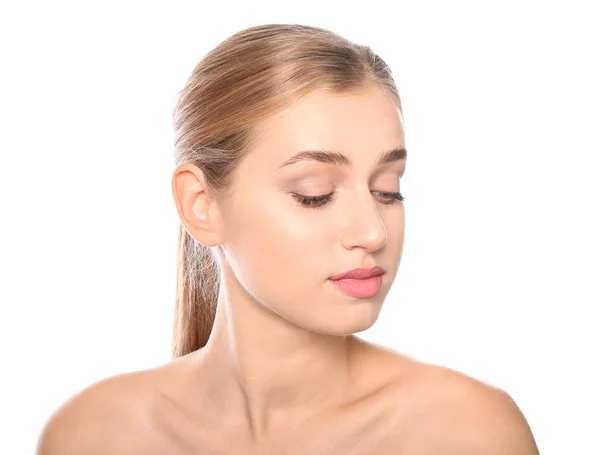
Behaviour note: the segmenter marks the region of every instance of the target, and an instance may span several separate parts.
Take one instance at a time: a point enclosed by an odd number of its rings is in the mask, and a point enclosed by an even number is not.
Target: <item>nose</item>
[[[370,252],[376,251],[383,247],[387,241],[387,232],[383,221],[380,216],[379,212],[378,203],[372,194],[368,192],[368,196],[354,197],[347,205],[345,210],[345,226],[341,235],[341,243],[346,249],[363,248]]]

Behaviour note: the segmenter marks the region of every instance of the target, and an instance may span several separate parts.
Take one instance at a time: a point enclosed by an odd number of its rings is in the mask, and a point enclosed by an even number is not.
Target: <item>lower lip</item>
[[[367,279],[350,279],[330,280],[334,286],[341,290],[345,294],[355,297],[362,298],[367,298],[372,297],[378,293],[381,287],[383,275],[378,276]]]

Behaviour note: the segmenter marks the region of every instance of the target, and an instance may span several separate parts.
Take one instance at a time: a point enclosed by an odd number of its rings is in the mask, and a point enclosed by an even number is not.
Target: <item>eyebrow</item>
[[[301,161],[312,160],[324,163],[340,166],[351,166],[352,162],[349,157],[339,152],[320,149],[314,150],[305,150],[297,153],[283,163],[278,169],[292,165]],[[379,167],[383,165],[406,159],[407,155],[407,152],[405,148],[393,148],[395,149],[383,152],[380,156],[376,166]]]

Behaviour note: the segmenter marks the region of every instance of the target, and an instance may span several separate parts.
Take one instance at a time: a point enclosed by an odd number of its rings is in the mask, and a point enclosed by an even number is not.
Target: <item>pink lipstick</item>
[[[372,297],[378,293],[381,287],[384,271],[381,267],[375,267],[371,269],[356,269],[346,272],[337,275],[329,278],[333,285],[346,294],[354,297],[363,298],[367,298]]]

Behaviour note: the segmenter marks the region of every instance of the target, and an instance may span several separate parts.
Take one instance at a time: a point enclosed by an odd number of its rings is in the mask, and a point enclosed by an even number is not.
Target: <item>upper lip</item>
[[[385,273],[384,269],[377,266],[369,269],[365,268],[359,268],[344,272],[334,276],[330,277],[330,280],[351,279],[366,279],[381,275]]]

